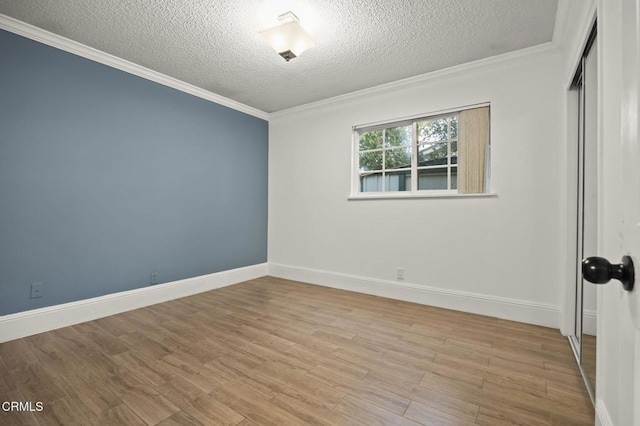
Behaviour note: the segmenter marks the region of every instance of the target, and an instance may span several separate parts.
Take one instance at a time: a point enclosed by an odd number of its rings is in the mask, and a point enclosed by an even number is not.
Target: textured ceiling
[[[558,0],[218,0],[0,0],[1,13],[266,112],[272,112],[421,74],[551,41],[553,33]],[[263,40],[258,31],[277,24],[277,15],[293,10],[317,45],[290,62],[285,62]]]

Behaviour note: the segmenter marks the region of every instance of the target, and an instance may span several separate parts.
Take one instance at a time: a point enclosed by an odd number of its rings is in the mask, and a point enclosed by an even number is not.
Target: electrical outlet
[[[32,283],[31,286],[31,299],[37,298],[41,298],[43,293],[43,283]]]
[[[156,271],[152,271],[150,274],[150,285],[154,285],[159,283],[159,273]]]
[[[404,280],[404,272],[405,272],[403,267],[398,267],[397,270],[397,280]]]

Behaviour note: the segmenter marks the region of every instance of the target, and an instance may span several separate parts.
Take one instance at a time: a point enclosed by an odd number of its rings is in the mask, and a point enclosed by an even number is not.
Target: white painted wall
[[[455,72],[438,73],[435,78],[375,91],[274,114],[270,118],[269,197],[269,265],[287,265],[335,274],[345,274],[370,280],[373,288],[376,279],[393,288],[397,266],[405,267],[405,285],[441,292],[471,295],[479,306],[463,309],[558,327],[564,267],[560,263],[563,194],[558,187],[564,165],[559,154],[563,133],[563,58],[559,51],[547,46],[528,55],[517,54],[513,60],[489,61],[484,65],[462,67]],[[453,108],[482,102],[491,102],[491,190],[498,195],[494,198],[420,199],[348,201],[352,143],[351,126]],[[517,310],[519,305],[541,309],[536,317],[520,318],[482,302],[499,299]],[[438,304],[456,309],[455,298]]]
[[[559,0],[559,8],[556,23],[556,27],[554,31],[553,42],[563,50],[563,74],[567,85],[569,84],[574,74],[585,46],[586,39],[594,21],[597,0]]]

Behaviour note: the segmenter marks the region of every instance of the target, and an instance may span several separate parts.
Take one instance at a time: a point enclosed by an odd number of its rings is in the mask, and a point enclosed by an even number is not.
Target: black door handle
[[[607,259],[600,257],[591,257],[587,258],[582,261],[582,271],[584,279],[595,284],[604,284],[609,282],[612,278],[621,281],[623,288],[628,291],[633,290],[635,277],[633,261],[630,256],[624,255],[621,263],[612,265]]]

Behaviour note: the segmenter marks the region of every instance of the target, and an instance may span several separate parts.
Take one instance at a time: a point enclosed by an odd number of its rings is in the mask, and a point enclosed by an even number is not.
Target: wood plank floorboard
[[[268,277],[0,344],[0,401],[41,402],[44,410],[28,412],[0,411],[0,425],[306,425],[551,425],[594,425],[594,412],[567,340],[557,330]]]

